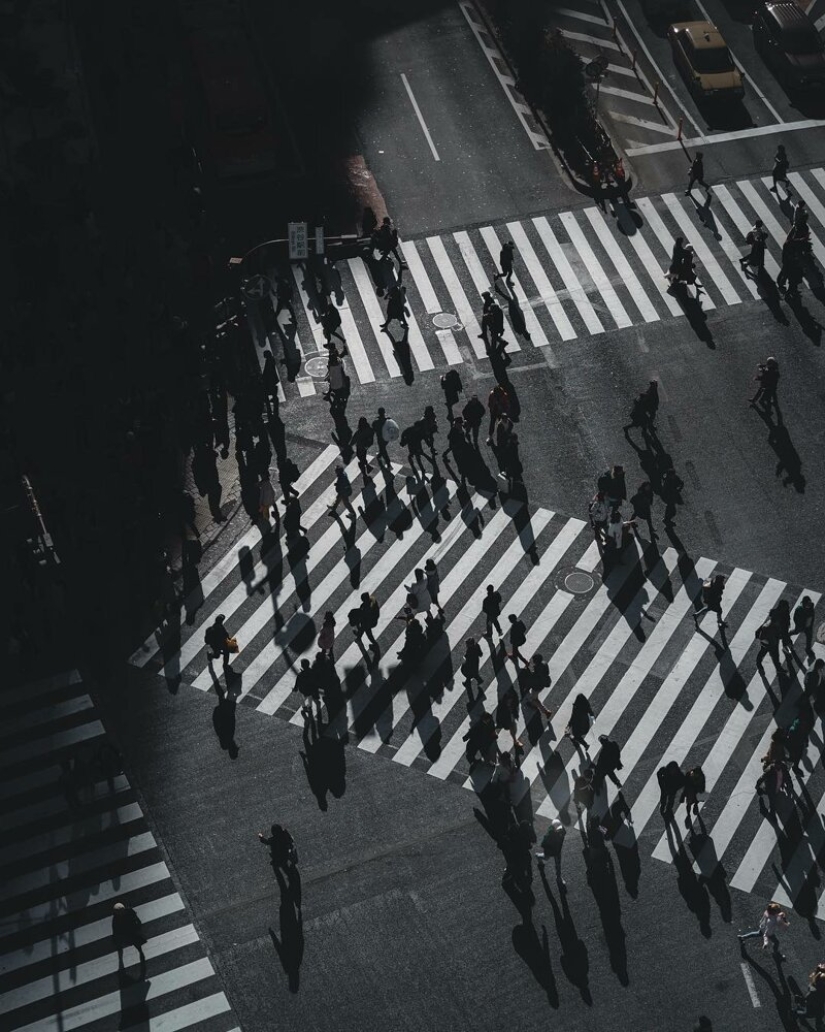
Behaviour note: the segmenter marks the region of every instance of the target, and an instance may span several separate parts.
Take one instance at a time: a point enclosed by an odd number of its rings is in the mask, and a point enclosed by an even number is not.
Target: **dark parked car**
[[[786,86],[793,88],[825,85],[825,54],[823,43],[813,22],[796,4],[787,0],[764,3],[756,12],[753,23],[753,32],[755,47],[766,63]]]

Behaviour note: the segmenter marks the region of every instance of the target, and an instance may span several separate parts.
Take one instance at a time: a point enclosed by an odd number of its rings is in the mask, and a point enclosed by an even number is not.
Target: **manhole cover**
[[[817,642],[821,644],[825,644],[825,622],[819,626],[816,632],[815,637]]]
[[[323,357],[314,357],[304,362],[304,369],[306,373],[315,378],[322,379],[326,377],[328,365],[327,359]]]
[[[445,312],[434,315],[432,321],[436,328],[447,329],[457,328],[460,322],[454,314]]]
[[[564,582],[566,589],[574,594],[587,594],[594,588],[594,579],[586,573],[579,571],[574,571],[567,575]]]

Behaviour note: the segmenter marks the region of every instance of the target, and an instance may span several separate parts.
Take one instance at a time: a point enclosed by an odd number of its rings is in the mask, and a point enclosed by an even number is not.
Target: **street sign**
[[[306,222],[296,223],[290,222],[288,228],[289,256],[291,260],[302,260],[308,258],[308,234]]]
[[[324,254],[324,231],[323,227],[315,227],[315,248],[316,254],[320,255]]]

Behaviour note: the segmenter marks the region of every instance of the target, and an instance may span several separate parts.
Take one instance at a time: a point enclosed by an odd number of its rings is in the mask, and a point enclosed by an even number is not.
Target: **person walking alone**
[[[760,272],[764,269],[767,236],[761,219],[757,219],[746,237],[746,242],[750,249],[748,253],[740,259],[740,265],[744,272],[750,265]]]
[[[501,247],[499,259],[499,269],[501,270],[494,275],[494,283],[503,278],[508,288],[512,289],[512,284],[514,273],[514,262],[515,244],[511,241],[506,241]]]
[[[143,947],[147,940],[146,934],[143,930],[141,920],[134,909],[119,901],[114,904],[112,916],[112,937],[118,956],[118,967],[123,969],[123,951],[128,946],[134,946],[139,956],[141,969],[145,971],[146,963]]]
[[[321,326],[327,345],[330,345],[333,337],[337,337],[345,346],[346,342],[341,329],[342,323],[340,313],[336,306],[327,298],[326,304],[321,317]]]
[[[225,617],[222,613],[215,617],[214,623],[208,627],[204,635],[204,640],[207,647],[207,660],[210,665],[213,660],[222,657],[225,671],[228,667],[232,641],[224,625]]]
[[[562,876],[561,859],[563,846],[566,834],[566,829],[558,818],[553,818],[541,842],[541,850],[535,853],[540,866],[552,858],[555,862],[556,876],[557,883],[562,889],[566,887],[566,882]]]
[[[436,563],[433,558],[428,558],[425,563],[424,571],[425,571],[428,592],[432,602],[435,605],[440,616],[444,616],[444,611],[439,601],[440,581],[440,574]]]
[[[387,317],[385,322],[381,326],[382,331],[389,332],[389,327],[390,323],[396,320],[401,324],[403,330],[407,331],[408,327],[406,315],[406,287],[400,284],[396,284],[390,288],[387,297]]]
[[[493,585],[487,585],[486,592],[482,605],[482,611],[485,617],[486,625],[486,629],[485,636],[492,640],[492,633],[494,627],[501,638],[503,633],[499,620],[501,612],[502,598],[499,592],[495,591]]]
[[[784,145],[779,144],[774,157],[774,165],[772,171],[773,186],[769,189],[779,197],[778,185],[780,182],[784,185],[786,193],[786,199],[790,198],[792,194],[788,178],[789,162]]]
[[[710,191],[710,186],[705,182],[704,175],[703,153],[697,151],[695,156],[688,169],[689,180],[685,195],[691,195],[694,184],[698,182],[705,190],[708,194]]]
[[[442,375],[440,381],[441,387],[444,394],[445,402],[447,408],[448,420],[453,420],[453,408],[458,403],[459,397],[463,390],[463,387],[460,376],[457,370],[453,368]]]
[[[812,649],[813,633],[815,614],[815,606],[810,596],[804,596],[794,611],[793,616],[794,634],[805,634],[805,649],[808,659],[812,658],[814,654]]]
[[[525,623],[514,614],[509,614],[508,619],[510,626],[510,641],[511,651],[506,655],[518,666],[519,660],[527,667],[529,662],[521,653],[520,648],[526,644],[527,635]]]
[[[464,678],[465,684],[469,695],[472,686],[472,682],[475,681],[479,688],[483,685],[483,681],[480,675],[480,665],[482,657],[482,652],[481,648],[474,638],[471,637],[466,640],[464,654],[461,666],[460,671]]]
[[[622,787],[615,771],[622,769],[623,765],[621,761],[621,751],[618,743],[610,739],[604,734],[599,736],[599,741],[602,747],[596,761],[594,781],[600,785],[609,777],[618,788]]]
[[[761,917],[757,928],[737,935],[740,944],[751,938],[762,938],[762,950],[766,949],[772,944],[774,959],[781,961],[787,959],[780,951],[778,933],[789,928],[790,923],[786,914],[778,902],[770,901]]]
[[[703,582],[701,596],[703,605],[697,610],[693,611],[694,622],[698,627],[698,619],[704,612],[709,611],[716,613],[719,628],[725,628],[729,625],[723,620],[721,606],[725,583],[725,577],[720,574]]]
[[[757,368],[757,375],[753,378],[759,385],[753,397],[749,399],[749,404],[754,407],[760,402],[766,411],[770,411],[773,406],[778,409],[777,396],[778,384],[780,377],[779,365],[775,357],[767,357],[765,364],[759,364]]]
[[[375,435],[375,440],[378,451],[378,461],[386,467],[390,466],[390,460],[387,448],[388,443],[397,439],[399,435],[398,424],[387,416],[384,407],[379,407],[376,418],[371,424]]]
[[[357,635],[359,639],[365,634],[369,641],[371,649],[378,653],[380,650],[374,634],[374,630],[378,623],[380,615],[380,608],[376,599],[368,591],[361,594],[361,603],[358,610],[359,614],[359,619]]]
[[[477,395],[473,394],[470,398],[462,410],[462,416],[468,441],[472,440],[473,447],[478,451],[479,445],[479,434],[485,411],[484,405],[480,400]]]
[[[335,499],[328,511],[328,515],[333,516],[337,513],[338,506],[343,503],[351,519],[357,519],[356,513],[352,505],[350,500],[352,493],[352,484],[344,468],[340,465],[335,467]]]

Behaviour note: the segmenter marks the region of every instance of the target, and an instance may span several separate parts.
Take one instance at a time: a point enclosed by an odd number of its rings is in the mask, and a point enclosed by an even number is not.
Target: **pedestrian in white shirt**
[[[786,914],[778,903],[771,901],[767,906],[760,919],[758,928],[738,935],[740,943],[747,939],[761,937],[763,951],[772,943],[775,960],[784,960],[785,956],[780,952],[779,945],[778,932],[786,930],[791,925]]]

